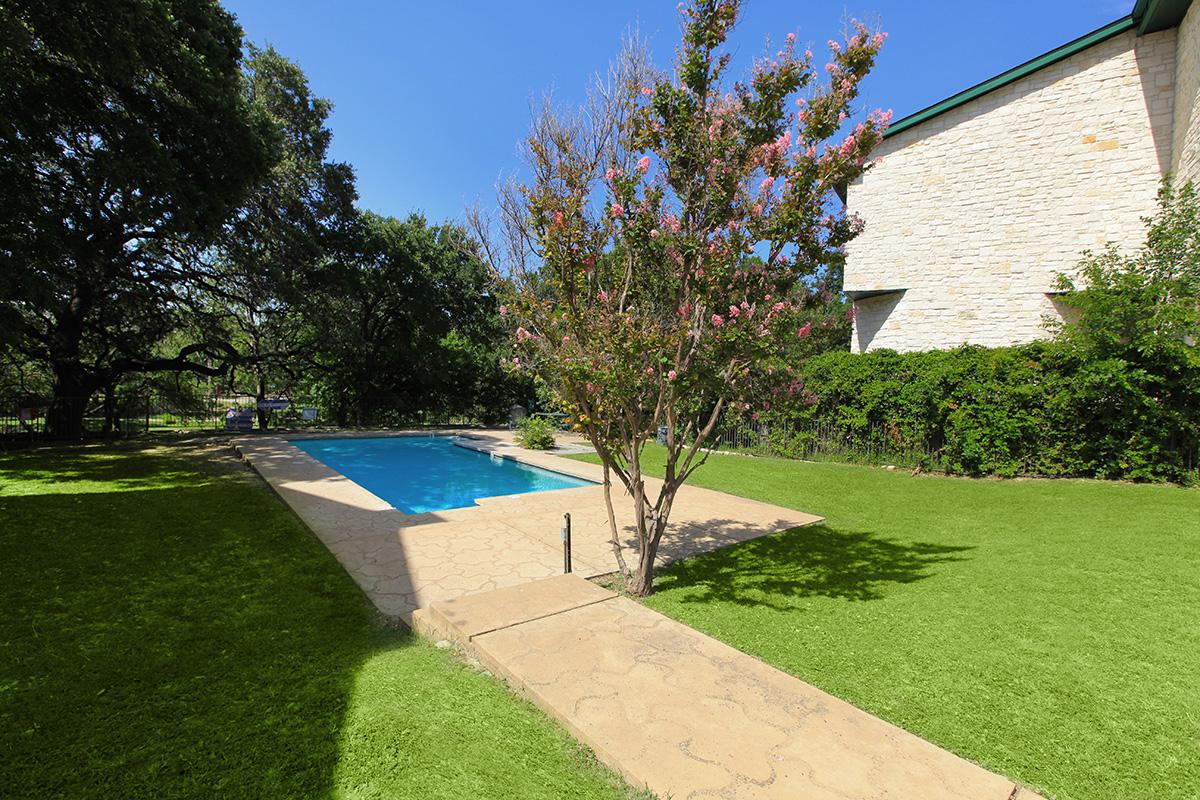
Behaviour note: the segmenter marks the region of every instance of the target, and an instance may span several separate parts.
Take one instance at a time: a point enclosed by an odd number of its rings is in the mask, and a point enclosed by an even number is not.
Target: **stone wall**
[[[1200,2],[1194,2],[1177,31],[1178,44],[1177,49],[1175,97],[1175,122],[1172,170],[1179,184],[1190,180],[1200,183]]]
[[[885,140],[875,154],[883,160],[849,188],[848,206],[866,221],[866,230],[849,246],[845,285],[851,296],[886,290],[905,290],[859,301],[853,349],[923,350],[971,343],[996,347],[1046,336],[1042,318],[1058,315],[1051,293],[1057,272],[1073,270],[1082,251],[1112,242],[1135,247],[1145,235],[1140,218],[1153,212],[1161,174],[1171,167],[1176,33],[1171,30],[1139,37],[1130,30]]]

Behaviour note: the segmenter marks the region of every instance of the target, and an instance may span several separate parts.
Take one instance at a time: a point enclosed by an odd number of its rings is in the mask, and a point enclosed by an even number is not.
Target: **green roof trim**
[[[1047,66],[1067,58],[1092,46],[1136,27],[1137,19],[1133,14],[1109,24],[956,94],[894,122],[882,136],[886,139],[988,93],[1018,80]]]
[[[1131,15],[1139,23],[1138,34],[1142,35],[1159,31],[1178,26],[1182,21],[1191,4],[1191,0],[1137,0]]]

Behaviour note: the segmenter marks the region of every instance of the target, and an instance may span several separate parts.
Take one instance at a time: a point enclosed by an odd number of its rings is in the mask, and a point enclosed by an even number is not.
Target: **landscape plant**
[[[820,317],[830,265],[840,265],[842,247],[862,226],[833,200],[834,191],[867,170],[869,154],[888,124],[890,113],[874,112],[853,121],[859,89],[886,37],[853,20],[840,41],[829,41],[829,62],[822,68],[792,33],[757,60],[745,81],[729,82],[731,55],[723,50],[742,10],[738,0],[697,0],[681,8],[683,33],[673,73],[660,73],[648,66],[644,49],[631,42],[579,114],[562,114],[547,102],[535,116],[526,145],[530,179],[501,193],[504,237],[487,247],[498,272],[518,348],[513,367],[539,375],[553,391],[602,459],[613,551],[630,593],[651,593],[655,559],[678,490],[707,457],[705,447],[723,416],[766,411],[774,398],[798,391],[788,344],[843,320]],[[631,498],[637,560],[628,564],[612,504],[612,475]],[[641,466],[641,448],[661,427],[665,430],[666,466],[660,488],[649,490]]]
[[[920,466],[960,474],[1079,476],[1195,482],[1200,461],[1200,246],[1200,203],[1191,184],[1176,190],[1165,183],[1158,212],[1146,221],[1146,242],[1133,253],[1112,246],[1083,256],[1074,274],[1060,277],[1058,300],[1066,315],[1050,325],[1055,338],[1001,349],[973,346],[922,352],[823,353],[803,363],[799,371],[802,391],[762,416],[770,449],[786,456],[802,450],[816,425],[839,437],[849,452],[885,437],[893,450],[925,454]]]
[[[516,436],[517,443],[528,449],[541,450],[549,450],[555,446],[555,432],[556,426],[548,417],[526,417],[520,424]]]

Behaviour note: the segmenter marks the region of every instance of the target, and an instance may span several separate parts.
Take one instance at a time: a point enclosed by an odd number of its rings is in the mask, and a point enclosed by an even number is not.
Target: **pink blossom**
[[[729,305],[729,316],[732,318],[737,318],[741,313],[739,308],[734,305]]]
[[[714,327],[720,327],[724,324],[725,320],[721,315],[717,314],[713,314],[711,318],[711,322]]]
[[[794,33],[788,33],[786,39],[789,44],[794,43],[796,37]]]
[[[649,87],[643,87],[640,91],[642,95],[648,97],[653,95],[653,89]]]
[[[660,235],[659,229],[652,229],[649,234],[652,239],[657,239]]]
[[[536,334],[531,333],[522,326],[519,326],[516,331],[516,337],[518,342],[523,342],[527,340],[538,338]]]
[[[653,376],[655,373],[654,367],[648,366],[645,371],[646,375],[649,376]]]
[[[562,226],[564,222],[564,215],[562,211],[555,211],[553,214],[553,221],[556,226]]]
[[[759,191],[762,192],[767,191],[771,189],[775,181],[774,177],[768,176],[762,180],[759,186]]]
[[[616,174],[616,170],[610,167],[605,171],[604,176],[604,180],[607,182],[611,182]]]
[[[565,334],[562,338],[561,342],[564,346],[565,345],[569,344],[570,340],[570,337],[566,335]]]
[[[506,305],[500,305],[498,309],[500,316],[506,316],[508,312],[508,309]]]
[[[840,52],[840,44],[836,41],[832,39],[828,41],[828,46],[831,51],[836,52]]]
[[[677,378],[677,372],[674,370],[670,370],[667,374],[668,380],[673,381]]]
[[[757,421],[760,419],[760,415],[756,412],[752,412],[751,417],[752,421]]]
[[[644,175],[648,172],[650,165],[650,160],[649,156],[644,155],[637,161],[637,167],[640,173]]]
[[[771,309],[776,313],[783,311],[785,307],[785,303],[780,301],[775,303]]]
[[[618,202],[614,202],[611,207],[610,213],[613,218],[621,218],[625,215],[625,210],[622,204]]]
[[[811,332],[812,326],[812,322],[806,322],[797,332],[797,338],[804,338],[808,336]]]
[[[608,293],[604,290],[600,290],[598,294],[598,298],[602,303],[608,301],[609,297]]]
[[[595,394],[599,391],[597,385],[591,382],[587,382],[585,387],[588,394]]]

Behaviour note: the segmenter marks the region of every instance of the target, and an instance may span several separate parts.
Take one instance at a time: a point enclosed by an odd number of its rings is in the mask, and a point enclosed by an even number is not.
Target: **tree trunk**
[[[258,424],[260,431],[266,431],[268,427],[270,411],[261,407],[262,401],[266,399],[267,388],[265,377],[260,370],[257,374],[256,405],[256,409]]]
[[[103,432],[105,436],[110,436],[115,432],[119,432],[119,426],[117,422],[117,417],[115,397],[115,385],[109,384],[104,387],[104,423]]]
[[[630,594],[639,597],[645,597],[653,594],[654,564],[658,547],[658,542],[656,538],[643,547],[639,556],[638,568],[627,583],[627,589]]]
[[[88,378],[82,367],[76,362],[62,361],[53,363],[53,399],[46,416],[46,432],[49,437],[77,439],[82,437],[84,431],[83,422],[87,404],[94,389],[94,384]]]

